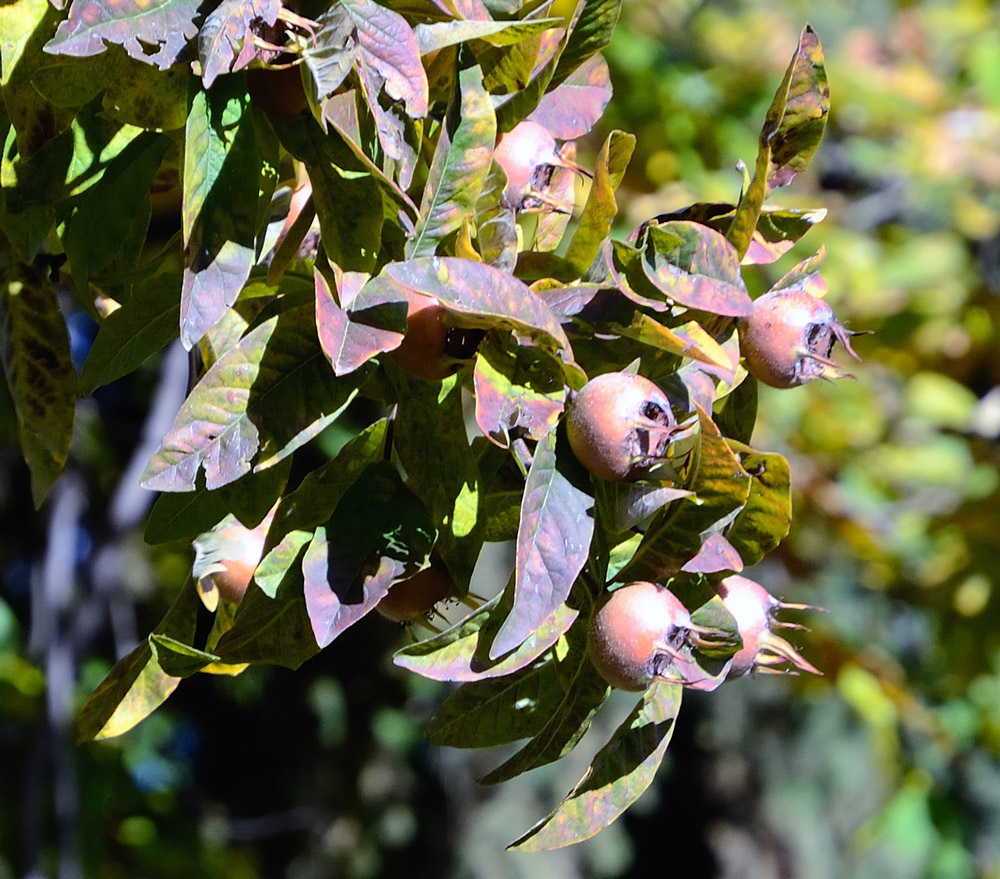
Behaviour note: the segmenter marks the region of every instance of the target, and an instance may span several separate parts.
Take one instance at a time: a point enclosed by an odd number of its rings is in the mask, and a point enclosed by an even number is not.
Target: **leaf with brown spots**
[[[36,508],[41,505],[50,487],[60,474],[67,460],[73,427],[77,380],[71,359],[67,331],[54,287],[44,273],[33,267],[17,263],[11,254],[7,253],[8,268],[0,290],[0,356],[14,405],[23,456],[30,470],[33,500]]]

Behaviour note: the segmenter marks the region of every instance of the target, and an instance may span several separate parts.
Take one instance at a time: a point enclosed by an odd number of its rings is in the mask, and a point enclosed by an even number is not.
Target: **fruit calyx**
[[[728,677],[738,677],[754,672],[786,674],[797,674],[799,670],[818,675],[823,674],[796,651],[788,641],[775,633],[772,628],[803,629],[800,625],[777,620],[777,614],[783,610],[820,610],[814,606],[783,602],[772,595],[759,583],[741,575],[733,575],[724,579],[715,588],[724,605],[734,618],[743,644],[742,648],[733,656]]]
[[[773,290],[755,300],[750,314],[738,322],[741,349],[747,370],[765,384],[780,388],[796,387],[818,378],[829,380],[855,377],[830,359],[833,347],[838,340],[851,356],[860,361],[849,340],[855,333],[848,330],[837,320],[831,307],[824,301],[800,289]]]

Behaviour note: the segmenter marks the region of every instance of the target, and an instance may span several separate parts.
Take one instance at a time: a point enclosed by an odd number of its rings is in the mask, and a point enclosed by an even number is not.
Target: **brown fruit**
[[[386,618],[396,622],[409,623],[430,615],[437,604],[452,595],[455,586],[445,566],[436,560],[432,560],[431,565],[405,580],[393,584],[376,606],[376,611]]]
[[[202,596],[209,610],[214,611],[219,597],[230,603],[239,604],[242,600],[261,558],[266,537],[274,512],[273,508],[261,523],[252,530],[241,524],[235,517],[230,515],[211,531],[201,535],[194,540],[195,558],[192,572],[202,586]],[[218,591],[217,597],[210,586],[206,586],[206,580]]]
[[[739,322],[740,345],[747,370],[765,384],[780,388],[788,388],[800,385],[817,378],[830,379],[852,377],[829,358],[835,342],[840,341],[852,357],[860,359],[851,346],[850,333],[836,319],[833,311],[827,303],[802,290],[779,290],[768,293],[754,301],[751,314]]]
[[[390,354],[400,367],[416,377],[429,380],[440,380],[452,374],[474,356],[479,343],[484,335],[483,330],[450,326],[452,319],[447,310],[434,297],[410,292],[407,319],[407,329],[402,342]]]
[[[591,661],[602,677],[615,688],[633,691],[643,691],[657,678],[679,682],[673,663],[677,660],[688,664],[691,658],[681,655],[692,628],[690,614],[684,606],[667,588],[651,582],[639,581],[617,588],[603,598],[591,619],[588,635],[588,650]]]
[[[589,381],[567,404],[566,421],[567,435],[571,449],[582,465],[595,475],[612,481],[635,481],[665,459],[671,436],[677,426],[668,398],[657,385],[645,377],[629,373],[618,372],[601,375]]]

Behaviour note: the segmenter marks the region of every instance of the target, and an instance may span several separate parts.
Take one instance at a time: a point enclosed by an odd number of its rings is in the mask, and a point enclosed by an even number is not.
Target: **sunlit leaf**
[[[479,67],[471,67],[459,72],[451,106],[441,130],[424,189],[416,228],[406,247],[407,258],[431,255],[445,237],[459,228],[465,218],[473,212],[491,163],[493,145],[496,139],[496,119],[489,97],[482,85],[482,72]]]
[[[160,491],[195,491],[198,471],[204,467],[206,486],[212,490],[235,480],[255,466],[261,468],[275,464],[334,421],[351,400],[368,375],[364,369],[340,380],[332,374],[316,336],[312,304],[290,308],[262,322],[214,363],[191,392],[143,474],[143,486]]]
[[[672,735],[683,692],[679,685],[655,682],[608,742],[598,753],[584,776],[556,809],[508,848],[518,851],[540,851],[558,848],[588,839],[620,817],[650,785],[663,758]]]
[[[462,44],[474,40],[482,40],[496,46],[513,45],[540,33],[554,24],[556,19],[543,18],[524,21],[495,21],[487,19],[465,19],[415,25],[414,31],[419,49],[422,56],[449,46]]]
[[[742,465],[751,477],[750,491],[746,504],[725,534],[747,566],[756,565],[767,553],[776,548],[789,532],[792,516],[790,489],[790,473],[788,461],[781,454],[758,452],[745,445],[729,439],[729,444],[738,455]]]
[[[508,446],[511,432],[537,440],[554,428],[564,407],[565,390],[561,372],[553,360],[526,346],[506,345],[487,338],[479,347],[474,372],[477,423],[486,435],[499,445]]]
[[[315,36],[315,40],[310,42],[302,52],[302,63],[309,72],[315,87],[315,96],[320,102],[334,93],[347,77],[355,61],[358,50],[358,45],[354,22],[345,6],[337,3],[317,17],[316,22],[321,26]]]
[[[77,388],[77,377],[71,360],[68,334],[55,289],[45,272],[17,261],[12,254],[0,252],[0,259],[6,258],[6,271],[0,282],[0,358],[14,408],[22,454],[30,472],[32,497],[36,508],[41,505],[54,481],[58,478],[67,460],[72,436]]]
[[[558,469],[555,452],[556,438],[553,431],[537,443],[525,486],[516,552],[514,602],[490,648],[490,656],[495,659],[516,648],[568,598],[572,586],[587,560],[594,529],[593,498],[574,486]]]
[[[202,68],[202,78],[205,89],[209,89],[219,75],[244,69],[256,56],[257,52],[254,42],[256,35],[255,28],[260,27],[261,23],[269,27],[275,26],[281,6],[280,0],[224,0],[207,16],[198,33],[198,54]]]
[[[743,569],[743,561],[740,555],[727,539],[719,532],[714,532],[705,539],[697,554],[685,563],[680,570],[687,573],[708,574],[723,572],[727,571],[738,572]]]
[[[689,357],[718,367],[732,374],[734,370],[734,365],[728,353],[694,320],[679,326],[668,328],[644,313],[636,311],[630,324],[626,326],[615,324],[611,326],[612,330],[626,337],[635,339],[658,349],[681,356]]]
[[[474,209],[477,229],[477,242],[483,261],[506,273],[512,273],[518,258],[518,235],[514,209],[507,204],[503,194],[508,182],[503,168],[494,161],[491,166]]]
[[[538,106],[528,118],[544,125],[558,140],[570,140],[588,133],[602,116],[612,96],[612,88],[608,66],[601,56],[595,55],[582,64],[557,87],[543,96]]]
[[[566,44],[560,55],[557,67],[552,81],[558,85],[568,78],[589,58],[602,50],[609,44],[620,15],[622,0],[584,0],[578,6],[575,14],[569,25],[570,31]]]
[[[119,2],[112,0],[74,0],[70,7],[68,19],[60,24],[53,39],[46,44],[45,51],[55,54],[86,56],[104,52],[107,43],[122,45],[131,57],[164,70],[176,62],[188,43],[199,31],[195,22],[199,6],[192,0],[151,0],[147,3]],[[148,51],[148,47],[156,48],[155,52]]]

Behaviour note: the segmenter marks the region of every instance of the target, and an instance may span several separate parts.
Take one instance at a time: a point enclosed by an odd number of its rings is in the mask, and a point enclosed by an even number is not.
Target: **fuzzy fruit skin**
[[[851,346],[848,332],[837,320],[831,307],[825,302],[802,290],[779,290],[768,293],[754,301],[751,314],[739,322],[740,343],[747,370],[760,381],[777,388],[791,388],[818,378],[839,378],[849,376],[829,359],[835,342],[839,340],[853,357],[858,357]]]
[[[573,453],[585,468],[599,477],[614,481],[634,481],[663,459],[672,429],[677,426],[668,398],[657,385],[645,377],[628,373],[607,373],[591,380],[568,402],[566,418],[567,437]]]
[[[646,689],[672,660],[662,647],[665,643],[677,647],[683,641],[691,622],[689,613],[680,601],[666,588],[647,581],[638,581],[618,588],[605,596],[592,617],[588,632],[588,651],[591,661],[598,672],[611,686],[628,691],[641,691]]]
[[[430,613],[436,604],[453,594],[454,584],[444,565],[432,561],[431,565],[409,578],[392,585],[387,593],[378,603],[375,608],[378,613],[389,620],[405,623],[412,622]]]
[[[476,347],[483,334],[480,330],[458,328],[450,326],[448,311],[433,297],[411,292],[408,297],[407,330],[402,342],[390,354],[400,367],[415,377],[430,380],[441,380],[457,371],[465,361],[474,355]]]
[[[504,196],[508,203],[517,210],[525,197],[538,182],[543,184],[547,181],[536,181],[536,175],[544,175],[560,162],[555,138],[542,124],[525,119],[500,138],[494,151],[494,159],[505,171],[508,181]]]

